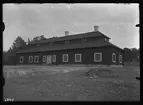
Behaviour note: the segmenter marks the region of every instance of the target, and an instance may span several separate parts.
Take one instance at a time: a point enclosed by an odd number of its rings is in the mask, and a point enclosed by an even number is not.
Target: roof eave
[[[101,32],[99,31],[97,31],[101,33],[99,34],[101,34],[105,37],[109,39],[112,39]]]
[[[108,45],[114,47],[118,49],[123,50],[123,49],[115,45]]]
[[[123,50],[123,49],[114,44],[110,43],[112,42],[106,42],[110,45],[107,46],[111,46],[117,48],[121,50]]]

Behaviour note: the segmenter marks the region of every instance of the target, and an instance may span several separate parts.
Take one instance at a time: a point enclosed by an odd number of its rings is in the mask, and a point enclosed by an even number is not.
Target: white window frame
[[[102,62],[102,53],[94,53],[94,62]],[[96,58],[96,54],[100,54],[100,60],[97,60]]]
[[[39,62],[39,56],[34,56],[34,62],[37,63]],[[38,57],[38,60],[36,62],[36,57]]]
[[[81,54],[75,54],[75,63],[76,62],[81,62]],[[79,55],[80,55],[80,60],[78,60],[76,59],[77,57],[76,56]]]
[[[122,55],[120,53],[119,58],[119,62],[122,63]]]
[[[63,54],[62,58],[63,62],[68,62],[69,58],[68,54]],[[64,56],[67,56],[67,61],[64,61]]]
[[[32,64],[33,60],[33,56],[29,56],[29,62],[31,62]],[[32,60],[31,61],[31,59],[32,59]]]
[[[22,56],[20,56],[20,63],[23,63],[24,61],[24,57]],[[22,58],[22,62],[21,60]]]
[[[116,54],[114,53],[112,53],[112,62],[116,62]],[[113,58],[114,54],[115,56],[115,61]]]
[[[56,62],[56,55],[53,55],[52,57],[52,61],[55,62]]]
[[[43,58],[43,62],[46,62],[46,56],[44,54]]]

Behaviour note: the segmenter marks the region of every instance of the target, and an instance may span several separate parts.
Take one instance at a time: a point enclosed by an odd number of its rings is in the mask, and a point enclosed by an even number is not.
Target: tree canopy
[[[26,45],[26,43],[19,35],[14,41],[11,47],[10,46],[10,50],[15,50],[22,47]]]
[[[130,48],[124,48],[124,61],[129,61],[127,62],[133,61],[137,61],[139,59],[140,53],[140,49],[134,48],[128,49]]]
[[[33,38],[30,42],[30,43],[33,42],[37,42],[41,40],[45,40],[47,39],[43,36],[45,35],[40,35],[42,36],[37,36]]]

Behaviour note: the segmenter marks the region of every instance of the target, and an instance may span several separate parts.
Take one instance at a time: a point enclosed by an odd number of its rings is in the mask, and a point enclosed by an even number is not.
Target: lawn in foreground
[[[36,76],[22,77],[14,77],[6,79],[6,83],[4,87],[4,98],[14,98],[16,102],[17,101],[29,101],[27,100],[34,101],[109,101],[130,101],[135,100],[139,101],[140,99],[140,81],[136,80],[135,77],[137,72],[133,70],[126,68],[109,68],[111,69],[118,72],[119,76],[115,77],[97,77],[90,78],[85,75],[85,72],[89,70],[82,70],[74,71],[66,73],[60,73],[49,75],[48,74]]]

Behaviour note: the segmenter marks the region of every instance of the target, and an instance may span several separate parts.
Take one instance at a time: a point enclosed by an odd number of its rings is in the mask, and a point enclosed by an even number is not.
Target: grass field
[[[140,75],[140,67],[138,66],[131,66],[127,65],[129,66],[114,68],[116,67],[110,67],[104,68],[104,69],[113,73],[113,76],[104,76],[90,77],[84,74],[91,69],[95,69],[96,70],[97,68],[90,66],[77,66],[79,67],[71,66],[4,66],[3,69],[5,73],[4,74],[6,79],[6,83],[4,87],[3,93],[4,99],[10,98],[14,98],[15,101],[140,101],[140,81],[135,79],[135,77]],[[24,71],[23,75],[19,76],[17,75],[19,74],[14,71]],[[14,73],[13,74],[9,74],[9,77],[6,76],[8,71],[13,71]]]

